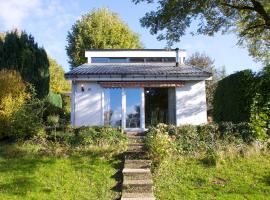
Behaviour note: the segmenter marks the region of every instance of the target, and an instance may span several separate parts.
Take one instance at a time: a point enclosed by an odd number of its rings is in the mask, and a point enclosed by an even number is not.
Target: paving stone
[[[151,164],[151,161],[149,160],[137,160],[133,159],[135,160],[125,160],[125,163],[124,168],[139,168],[137,169],[146,168],[150,168]]]
[[[128,140],[128,149],[125,153],[125,162],[123,172],[122,170],[123,175],[122,196],[121,200],[155,200],[153,190],[153,186],[152,175],[150,170],[151,162],[148,158],[148,154],[145,148],[145,133],[131,132],[127,132]]]

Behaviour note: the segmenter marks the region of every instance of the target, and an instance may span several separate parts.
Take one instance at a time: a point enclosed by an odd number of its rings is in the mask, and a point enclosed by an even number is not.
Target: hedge
[[[251,70],[244,70],[228,76],[220,81],[218,83],[216,91],[214,95],[213,104],[213,116],[215,121],[218,122],[225,121],[229,121],[234,123],[247,122],[250,120],[251,112],[251,107],[253,99],[255,92],[255,76]]]

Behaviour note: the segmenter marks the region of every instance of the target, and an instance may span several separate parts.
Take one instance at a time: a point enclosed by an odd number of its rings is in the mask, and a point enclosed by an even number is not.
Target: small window
[[[146,58],[146,62],[162,62],[162,58],[158,57],[149,57],[151,58]]]
[[[176,62],[176,58],[174,57],[164,57],[163,60],[163,62]]]
[[[145,62],[145,58],[139,57],[131,57],[133,58],[129,58],[129,62],[134,63],[141,63]]]
[[[119,57],[114,57],[116,58],[112,57],[114,58],[109,58],[109,62],[112,63],[124,63],[128,62],[128,59],[124,57],[123,58]]]
[[[92,63],[105,63],[109,62],[109,58],[101,57],[92,57],[91,60]]]

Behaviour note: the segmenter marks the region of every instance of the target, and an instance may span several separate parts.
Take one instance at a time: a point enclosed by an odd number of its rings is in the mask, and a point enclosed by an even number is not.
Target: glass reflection
[[[121,127],[121,89],[119,88],[115,89],[105,89],[105,93],[104,98],[105,96],[104,115],[104,123],[105,125],[109,125],[113,127]]]
[[[141,92],[139,88],[127,88],[126,90],[125,88],[126,94],[126,128],[140,128],[140,102]]]

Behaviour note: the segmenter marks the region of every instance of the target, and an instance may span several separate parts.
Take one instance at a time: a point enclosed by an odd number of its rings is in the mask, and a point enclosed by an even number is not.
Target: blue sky
[[[147,29],[141,27],[139,20],[146,12],[155,8],[155,5],[143,4],[136,5],[129,0],[0,0],[0,31],[6,31],[16,27],[22,30],[25,30],[33,35],[40,46],[43,46],[51,57],[52,57],[68,71],[69,67],[65,50],[67,33],[76,20],[80,19],[81,15],[85,14],[95,8],[106,7],[119,14],[122,20],[126,22],[132,30],[140,34],[142,42],[146,48],[163,48],[167,45],[165,41],[158,41],[155,36],[151,35]],[[248,68],[257,71],[261,68],[261,63],[256,63],[248,54],[247,50],[236,46],[237,40],[234,34],[226,35],[217,34],[215,37],[200,36],[192,36],[188,34],[181,39],[181,42],[174,45],[182,49],[186,49],[188,56],[197,51],[206,53],[215,60],[215,67],[225,66],[228,73]]]

